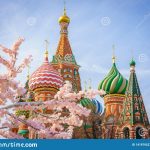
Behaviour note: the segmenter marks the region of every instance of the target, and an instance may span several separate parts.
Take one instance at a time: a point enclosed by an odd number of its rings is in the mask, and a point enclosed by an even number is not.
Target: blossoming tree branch
[[[81,91],[77,93],[73,92],[72,88],[72,84],[70,82],[66,82],[60,89],[52,100],[43,101],[35,102],[19,102],[19,97],[25,95],[26,91],[21,85],[20,87],[20,82],[16,81],[17,75],[22,72],[24,68],[25,68],[31,63],[32,57],[25,58],[23,62],[18,66],[16,65],[17,59],[19,52],[19,48],[24,40],[21,38],[19,38],[10,49],[2,45],[0,45],[1,50],[7,55],[9,56],[9,60],[6,60],[4,57],[0,56],[0,65],[2,65],[7,69],[6,73],[0,73],[0,99],[1,103],[0,112],[1,123],[0,131],[0,135],[6,138],[12,138],[21,139],[26,138],[14,132],[13,133],[13,129],[18,127],[21,125],[27,128],[31,134],[32,133],[38,135],[38,138],[43,139],[53,139],[57,138],[68,139],[72,138],[73,134],[74,127],[80,127],[89,115],[91,111],[80,104],[79,101],[82,97],[85,97],[91,99],[98,95],[104,95],[105,93],[104,91],[100,91],[92,89],[85,91]],[[21,111],[23,110],[26,114],[17,115],[16,111]],[[24,100],[28,99],[28,97],[24,97]],[[9,100],[9,104],[7,103]]]

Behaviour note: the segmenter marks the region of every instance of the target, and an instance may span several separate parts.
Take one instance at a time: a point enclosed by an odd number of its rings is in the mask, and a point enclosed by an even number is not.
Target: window
[[[125,139],[129,139],[129,128],[127,127],[125,127],[123,131],[123,134]]]
[[[67,68],[63,70],[65,71],[63,72],[71,72],[73,71],[69,68]]]
[[[75,68],[74,70],[74,75],[75,77],[78,73],[78,72]]]
[[[64,78],[72,78],[72,76],[68,74],[64,75]]]
[[[138,116],[135,117],[137,121],[141,118]]]
[[[38,133],[35,134],[35,139],[38,139]]]
[[[138,104],[135,105],[135,110],[139,110]]]

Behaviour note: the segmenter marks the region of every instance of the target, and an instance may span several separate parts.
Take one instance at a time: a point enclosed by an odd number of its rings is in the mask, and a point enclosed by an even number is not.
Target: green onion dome
[[[130,66],[135,66],[136,64],[136,62],[132,59],[130,63]]]
[[[84,107],[87,107],[85,108],[90,109],[94,114],[96,110],[96,106],[95,105],[90,99],[86,98],[82,98],[79,103]]]
[[[23,130],[19,130],[18,133],[18,134],[22,135],[25,135],[29,133],[29,130],[27,129]]]
[[[22,123],[19,125],[18,134],[23,135],[25,135],[29,133],[28,126],[25,124]]]
[[[100,90],[104,90],[107,94],[125,94],[125,93],[127,86],[128,81],[121,75],[116,66],[115,62],[114,62],[112,67],[109,73],[108,74],[102,81],[99,85],[98,89]]]

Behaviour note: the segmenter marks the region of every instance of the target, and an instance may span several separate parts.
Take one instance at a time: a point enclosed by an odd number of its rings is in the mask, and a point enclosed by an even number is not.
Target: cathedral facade
[[[97,99],[92,99],[92,100],[85,98],[80,99],[80,104],[84,107],[91,109],[91,114],[87,120],[81,128],[75,128],[73,138],[90,138],[113,139],[131,139],[150,138],[150,129],[148,117],[146,111],[137,78],[135,70],[136,63],[133,59],[130,64],[130,76],[129,80],[125,79],[122,75],[117,68],[115,60],[115,56],[113,56],[113,62],[112,67],[110,71],[106,77],[101,81],[98,87],[99,90],[103,90],[107,93],[103,96],[105,110],[102,115],[102,106]],[[60,38],[56,52],[51,61],[49,61],[48,56],[48,49],[46,49],[45,54],[44,61],[40,67],[29,77],[27,82],[26,87],[28,91],[28,96],[31,101],[45,101],[54,98],[54,95],[58,92],[60,87],[62,87],[65,81],[69,81],[72,83],[73,91],[77,92],[81,90],[81,84],[79,70],[80,66],[77,63],[70,44],[68,36],[68,27],[70,22],[70,18],[66,15],[66,9],[64,9],[63,15],[59,18],[60,32]],[[21,124],[18,129],[14,129],[14,132],[17,132],[25,137],[32,139],[36,138],[36,133],[28,133],[28,128],[25,124]],[[28,115],[26,112],[26,116],[28,119]],[[15,113],[24,113],[22,112],[17,112]]]
[[[149,122],[143,99],[140,90],[135,70],[136,63],[132,58],[132,60],[130,64],[130,75],[129,80],[127,80],[121,75],[116,66],[115,62],[115,58],[113,55],[113,65],[110,71],[103,81],[102,80],[99,86],[99,90],[103,90],[106,91],[106,95],[104,97],[105,108],[105,112],[103,122],[101,126],[103,131],[102,138],[105,139],[135,139],[150,138],[150,129]]]

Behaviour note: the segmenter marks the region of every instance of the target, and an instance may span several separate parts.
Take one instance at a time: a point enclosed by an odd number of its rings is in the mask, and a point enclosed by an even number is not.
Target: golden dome
[[[70,23],[70,19],[66,14],[66,9],[64,9],[64,13],[63,16],[60,17],[58,21],[59,21],[59,23],[63,22]]]

